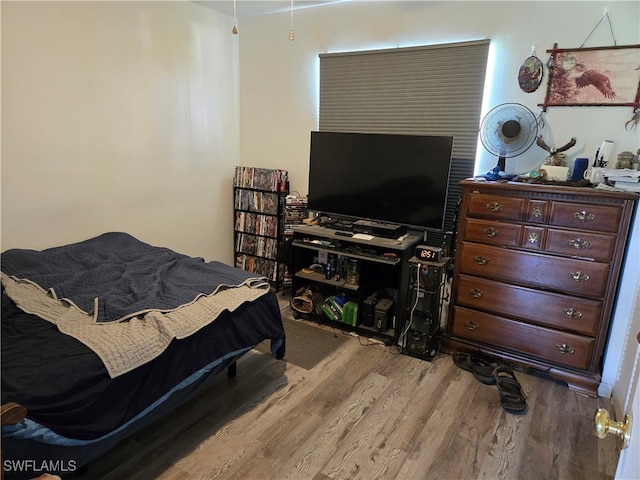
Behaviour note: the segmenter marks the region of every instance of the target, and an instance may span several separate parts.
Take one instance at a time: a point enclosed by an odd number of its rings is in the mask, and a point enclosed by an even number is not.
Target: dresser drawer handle
[[[503,205],[499,204],[500,203],[494,201],[494,202],[486,204],[486,208],[492,212],[498,212],[502,210],[503,209]]]
[[[482,256],[478,256],[474,257],[474,261],[479,265],[485,265],[489,263],[489,259],[481,255]]]
[[[588,281],[590,278],[590,276],[579,271],[570,273],[569,274],[570,277],[577,282]]]
[[[488,237],[496,237],[499,233],[499,231],[492,227],[488,227],[483,229],[483,233]]]
[[[566,344],[556,344],[554,348],[563,354],[574,354],[576,350],[570,347]]]
[[[537,218],[543,217],[542,216],[542,209],[539,207],[534,207],[532,210],[532,215]]]
[[[583,222],[591,221],[595,219],[596,218],[595,214],[591,213],[588,212],[583,210],[583,211],[574,213],[574,217],[579,220]]]
[[[478,325],[471,321],[468,321],[464,323],[464,325],[468,330],[473,331],[477,330],[478,326]]]
[[[479,289],[473,289],[469,291],[473,297],[477,299],[481,298],[484,294],[484,292]]]
[[[590,244],[590,242],[582,239],[581,238],[577,238],[568,241],[568,244],[576,249],[580,250],[578,249],[588,248]]]
[[[566,308],[562,310],[565,315],[570,318],[578,318],[582,317],[583,313],[573,308]]]

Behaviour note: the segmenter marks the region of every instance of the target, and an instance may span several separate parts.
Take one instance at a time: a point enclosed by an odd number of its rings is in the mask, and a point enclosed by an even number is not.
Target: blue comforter
[[[57,298],[66,300],[85,312],[94,316],[96,322],[108,322],[119,321],[149,311],[170,311],[196,300],[199,296],[212,294],[221,288],[266,282],[252,274],[216,261],[210,262],[180,254],[166,248],[151,246],[125,233],[112,232],[81,242],[40,251],[21,249],[8,250],[1,255],[1,271],[15,278],[27,280],[54,294]]]

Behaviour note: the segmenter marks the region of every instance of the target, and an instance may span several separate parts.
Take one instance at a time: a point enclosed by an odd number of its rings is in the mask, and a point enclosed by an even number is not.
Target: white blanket
[[[195,302],[167,313],[153,311],[126,321],[110,323],[95,323],[92,316],[61,300],[55,299],[42,289],[33,283],[14,279],[4,274],[0,274],[2,283],[8,296],[25,312],[36,315],[55,324],[61,332],[74,337],[96,353],[102,360],[111,378],[124,374],[154,359],[164,351],[172,340],[186,338],[212,322],[225,310],[233,311],[245,302],[254,300],[267,293],[270,288],[268,282],[259,282],[249,286],[245,285],[222,289],[211,295],[201,297]]]

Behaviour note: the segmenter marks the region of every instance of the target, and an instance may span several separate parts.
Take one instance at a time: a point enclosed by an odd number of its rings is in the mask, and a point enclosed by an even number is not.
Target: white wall
[[[239,164],[239,127],[238,38],[230,34],[229,17],[191,2],[2,2],[2,248],[42,248],[77,241],[108,231],[126,231],[149,243],[170,247],[184,253],[232,262],[232,178],[234,165]]]
[[[356,1],[294,11],[294,42],[289,42],[289,12],[241,19],[240,46],[242,163],[289,169],[292,188],[306,194],[308,173],[309,131],[318,128],[318,53],[401,47],[489,38],[492,44],[493,83],[485,104],[487,110],[501,103],[516,102],[526,105],[537,115],[546,93],[546,76],[540,88],[532,94],[521,92],[516,79],[519,67],[535,46],[539,58],[545,63],[549,57],[547,50],[557,43],[559,48],[577,48],[581,45],[608,10],[618,45],[640,44],[640,2],[607,2],[585,1],[555,2],[412,1],[404,2]],[[624,123],[631,118],[632,109],[628,107],[550,107],[546,115],[547,127],[541,132],[548,143],[560,146],[577,136],[577,145],[567,152],[570,167],[575,157],[593,155],[604,138],[616,141],[615,155],[624,150],[636,151],[640,146],[640,128],[635,132],[625,132]],[[535,145],[516,160],[507,160],[507,171],[525,172],[539,166],[547,153]],[[608,23],[604,21],[584,46],[614,45]],[[496,164],[496,159],[481,147],[477,172],[484,173]]]

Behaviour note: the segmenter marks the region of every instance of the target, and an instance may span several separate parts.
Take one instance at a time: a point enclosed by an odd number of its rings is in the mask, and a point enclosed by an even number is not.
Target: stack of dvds
[[[307,216],[307,198],[294,195],[287,195],[285,200],[284,215],[284,234],[285,238],[292,237],[294,227],[303,223],[303,221]]]

